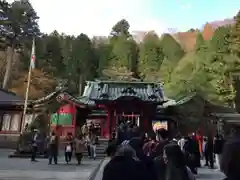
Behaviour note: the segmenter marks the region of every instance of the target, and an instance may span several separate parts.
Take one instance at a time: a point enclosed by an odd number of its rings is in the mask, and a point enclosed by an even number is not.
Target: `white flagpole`
[[[31,78],[31,77],[33,65],[32,59],[34,54],[35,57],[35,39],[33,39],[32,50],[30,60],[30,62],[28,76],[26,91],[25,96],[24,109],[22,119],[22,126],[21,131],[22,133],[25,128],[25,122],[26,124],[25,119],[27,110],[28,100],[29,91]]]

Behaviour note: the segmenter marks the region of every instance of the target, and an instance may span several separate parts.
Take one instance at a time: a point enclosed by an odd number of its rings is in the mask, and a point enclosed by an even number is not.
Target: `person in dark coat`
[[[194,133],[194,136],[193,134],[191,138],[193,143],[194,157],[194,162],[196,167],[201,167],[201,161],[200,163],[201,159],[201,153],[200,153],[198,140],[196,135]]]
[[[119,148],[116,154],[109,162],[105,167],[103,172],[103,176],[102,180],[147,180],[146,173],[145,173],[143,165],[136,157],[135,151],[128,145]]]
[[[161,156],[162,156],[164,147],[170,142],[168,138],[168,131],[163,128],[162,128],[158,130],[156,134],[157,134],[157,137],[158,141],[156,143],[155,149],[155,153],[154,157]]]
[[[117,151],[117,141],[115,140],[113,141],[111,141],[109,142],[105,152],[106,153],[108,157],[113,158],[115,155]]]
[[[162,128],[157,131],[157,137],[158,141],[156,141],[154,147],[152,151],[152,158],[154,159],[155,169],[156,173],[157,171],[157,176],[158,180],[160,180],[165,179],[166,171],[166,163],[165,165],[163,155],[164,147],[171,142],[169,141],[168,137],[168,131]]]
[[[196,155],[196,144],[195,144],[193,139],[190,137],[186,137],[186,141],[183,148],[184,149],[184,153],[186,160],[188,166],[194,174],[197,174],[197,167],[195,153]]]
[[[240,163],[240,131],[238,128],[237,131],[233,136],[233,137],[226,141],[226,142],[223,148],[222,155],[222,159],[220,163],[220,167],[222,172],[226,175],[227,178],[224,180],[239,180],[240,178],[240,169],[239,171]]]
[[[206,147],[205,148],[209,163],[209,168],[213,169],[214,167],[214,153],[213,155],[214,148],[212,135],[211,137],[209,134],[208,139],[206,145]]]
[[[52,164],[52,159],[53,159],[55,164],[57,164],[58,160],[58,138],[56,134],[54,133],[56,132],[52,132],[51,136],[50,136],[48,144],[49,160],[49,164]]]
[[[214,139],[214,152],[216,161],[216,165],[219,170],[220,170],[220,166],[221,156],[224,144],[224,140],[222,136],[217,133]]]
[[[116,130],[114,129],[111,136],[111,140],[113,140],[113,142],[116,138]]]
[[[149,157],[144,154],[143,147],[144,143],[144,139],[140,137],[134,137],[130,140],[129,145],[135,150],[136,154],[136,157],[143,163],[145,171],[146,171],[147,175],[148,178],[152,180],[157,180],[157,174],[155,170],[154,161]]]
[[[39,133],[37,129],[34,129],[32,135],[31,150],[32,150],[31,153],[31,161],[33,162],[37,162],[36,158],[38,149],[39,138],[38,140],[39,136]]]
[[[195,180],[195,178],[185,162],[185,159],[183,153],[181,149],[178,145],[174,143],[171,143],[165,146],[163,155],[166,165],[166,174],[165,179],[168,180]]]

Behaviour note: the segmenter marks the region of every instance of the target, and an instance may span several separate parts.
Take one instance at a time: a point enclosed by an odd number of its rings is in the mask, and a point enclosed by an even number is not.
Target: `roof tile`
[[[137,82],[125,82],[119,81],[121,82],[113,81],[88,81],[86,88],[85,86],[85,91],[89,91],[89,93],[84,93],[84,95],[90,99],[95,101],[96,100],[116,100],[122,97],[133,97],[138,98],[144,101],[159,102],[163,102],[164,100],[163,95],[163,91],[161,86],[159,83]]]

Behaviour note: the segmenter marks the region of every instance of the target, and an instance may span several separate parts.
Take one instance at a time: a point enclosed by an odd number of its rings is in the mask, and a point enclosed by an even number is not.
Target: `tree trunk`
[[[5,89],[9,88],[8,87],[9,80],[12,72],[12,68],[14,53],[14,44],[12,44],[12,46],[7,48],[7,60],[6,69],[4,77],[3,84],[2,88]]]

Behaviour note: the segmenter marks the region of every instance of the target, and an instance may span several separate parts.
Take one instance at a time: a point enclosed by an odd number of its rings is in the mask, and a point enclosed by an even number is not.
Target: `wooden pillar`
[[[107,109],[109,110],[108,117],[109,115],[109,132],[108,130],[109,134],[108,138],[109,137],[110,140],[112,133],[112,127],[113,121],[112,123],[113,119],[112,121],[113,116],[113,112],[111,108]]]
[[[75,105],[73,103],[71,108],[72,110],[71,114],[72,112],[72,121],[73,131],[73,135],[77,134],[76,133],[76,120],[77,122],[76,117],[77,109]]]
[[[108,138],[110,138],[110,123],[111,125],[110,120],[110,108],[108,107],[106,107],[107,111],[107,115],[105,124],[104,129],[104,136]]]

